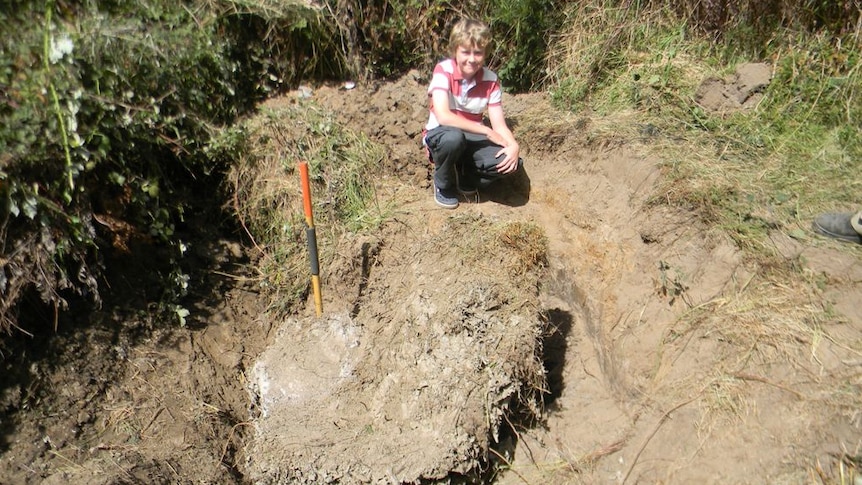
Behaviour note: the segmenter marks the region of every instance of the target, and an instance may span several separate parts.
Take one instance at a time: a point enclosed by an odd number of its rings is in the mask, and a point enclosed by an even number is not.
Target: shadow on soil
[[[141,348],[187,347],[193,333],[208,327],[211,315],[206,310],[216,307],[213,302],[223,299],[226,288],[234,283],[223,275],[245,262],[228,249],[236,232],[223,226],[221,214],[206,214],[204,210],[198,214],[191,214],[177,231],[186,233],[182,239],[189,242],[190,252],[181,258],[168,248],[149,242],[130,241],[128,252],[111,252],[110,245],[102,249],[106,273],[100,285],[101,306],[78,296],[68,296],[68,309],[56,309],[43,303],[34,290],[17,307],[19,330],[0,339],[0,411],[0,456],[5,456],[0,468],[0,482],[8,483],[43,479],[55,472],[49,464],[57,454],[87,435],[88,431],[99,426],[99,414],[113,405],[110,397],[124,394],[116,388],[130,368],[126,361]],[[164,283],[177,271],[188,277],[189,292],[170,301],[182,307],[194,309],[194,317],[181,326],[165,303],[173,290]],[[17,437],[31,435],[33,443],[24,443]],[[235,422],[224,423],[228,430]]]
[[[488,188],[481,191],[479,201],[482,202],[493,202],[512,207],[519,207],[525,205],[530,200],[531,181],[525,169],[521,169],[509,177],[504,178],[496,182]]]
[[[576,289],[570,280],[572,277],[566,270],[560,269],[555,272],[544,290],[547,295],[543,316],[547,322],[547,330],[543,338],[543,360],[548,388],[542,391],[542,404],[547,412],[554,412],[556,408],[556,401],[562,394],[566,385],[564,377],[569,340],[576,322],[575,316],[582,314],[583,298],[577,297]],[[501,430],[499,443],[493,447],[491,465],[485,483],[492,483],[499,468],[508,466],[507,457],[513,457],[518,444],[520,433],[536,426],[543,426],[529,410],[521,410],[514,415]]]

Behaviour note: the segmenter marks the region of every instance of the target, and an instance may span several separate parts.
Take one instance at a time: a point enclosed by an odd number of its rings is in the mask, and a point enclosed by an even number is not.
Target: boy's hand
[[[519,145],[516,143],[512,143],[507,146],[505,146],[497,152],[496,156],[499,157],[504,154],[505,156],[504,160],[497,165],[497,171],[503,174],[507,174],[516,170],[518,166],[519,154]]]

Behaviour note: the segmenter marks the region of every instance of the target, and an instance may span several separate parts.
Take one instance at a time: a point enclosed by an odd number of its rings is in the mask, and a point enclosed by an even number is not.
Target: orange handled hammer
[[[322,300],[319,275],[319,263],[316,237],[316,233],[313,221],[310,187],[307,162],[300,160],[299,165],[305,216],[307,225],[306,231],[307,241],[311,270],[311,280],[316,312],[318,317],[322,315]]]

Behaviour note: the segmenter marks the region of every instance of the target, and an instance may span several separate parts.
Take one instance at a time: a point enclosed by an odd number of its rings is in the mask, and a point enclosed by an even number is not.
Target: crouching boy
[[[502,88],[496,73],[484,67],[484,60],[491,41],[488,25],[476,20],[462,19],[454,25],[449,38],[450,58],[443,60],[435,66],[428,90],[430,109],[424,140],[434,164],[434,194],[436,203],[444,208],[455,209],[459,203],[458,193],[474,197],[479,188],[484,188],[502,177],[510,176],[523,167],[519,146],[506,122],[502,105]],[[486,113],[490,126],[483,123]]]

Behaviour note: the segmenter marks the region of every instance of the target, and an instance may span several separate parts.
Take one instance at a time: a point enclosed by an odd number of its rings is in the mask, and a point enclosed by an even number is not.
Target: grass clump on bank
[[[243,122],[225,138],[225,149],[231,150],[236,158],[228,177],[234,197],[231,208],[251,238],[259,254],[260,284],[273,294],[273,306],[286,311],[298,303],[308,284],[308,257],[306,251],[304,211],[297,162],[306,161],[309,165],[313,211],[321,263],[324,267],[334,256],[335,242],[344,231],[362,232],[375,229],[387,216],[388,208],[380,205],[376,197],[373,180],[373,168],[383,159],[383,150],[364,136],[339,125],[332,115],[311,101],[301,100],[294,103],[265,106],[258,115]]]

